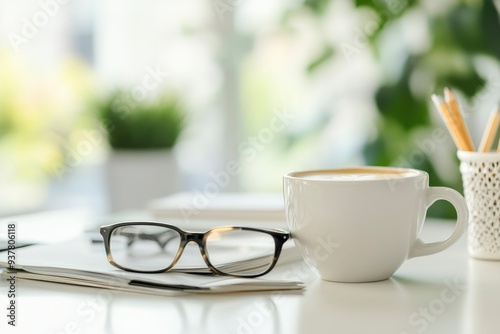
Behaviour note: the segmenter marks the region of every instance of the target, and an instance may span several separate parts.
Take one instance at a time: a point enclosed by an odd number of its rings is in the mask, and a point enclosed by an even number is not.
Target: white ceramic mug
[[[465,230],[468,219],[468,210],[464,199],[456,190],[440,187],[428,187],[428,174],[420,170],[383,167],[361,167],[355,168],[288,173],[284,177],[284,194],[287,223],[295,243],[305,260],[324,280],[342,282],[367,282],[387,279],[399,268],[406,259],[437,253],[449,247],[458,240]],[[457,210],[457,219],[454,231],[445,241],[426,243],[419,238],[424,222],[427,209],[437,200],[448,200]]]

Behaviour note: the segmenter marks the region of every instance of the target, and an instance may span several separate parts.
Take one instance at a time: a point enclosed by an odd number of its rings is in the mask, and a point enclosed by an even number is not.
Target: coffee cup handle
[[[453,189],[442,187],[428,187],[426,195],[426,208],[428,209],[432,204],[438,200],[445,200],[451,203],[454,207],[457,213],[457,218],[455,228],[451,235],[443,241],[428,243],[426,243],[419,238],[418,237],[412,248],[408,257],[410,258],[429,255],[440,252],[446,249],[456,242],[461,237],[465,230],[467,225],[469,215],[467,205],[462,195]]]

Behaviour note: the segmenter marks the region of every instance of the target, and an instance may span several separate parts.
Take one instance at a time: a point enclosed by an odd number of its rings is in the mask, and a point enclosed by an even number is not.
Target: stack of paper
[[[164,218],[177,219],[184,221],[195,220],[217,220],[276,221],[285,222],[284,204],[282,194],[258,194],[246,193],[218,194],[215,196],[209,196],[199,192],[191,193],[179,193],[153,201],[149,206],[150,211],[154,217],[162,219]]]
[[[242,291],[286,290],[298,290],[303,288],[302,282],[262,278],[246,279],[211,275],[209,270],[195,256],[186,249],[176,271],[156,274],[146,274],[126,272],[110,265],[107,261],[103,244],[93,244],[87,240],[80,240],[58,244],[33,246],[15,251],[20,263],[15,265],[14,269],[6,269],[1,275],[5,277],[15,274],[17,278],[102,288],[159,295],[173,295],[181,293],[216,293]],[[283,249],[281,263],[294,261],[300,258],[295,248],[289,246]],[[259,258],[227,265],[234,265],[259,266]],[[8,264],[0,261],[0,267],[8,268]]]

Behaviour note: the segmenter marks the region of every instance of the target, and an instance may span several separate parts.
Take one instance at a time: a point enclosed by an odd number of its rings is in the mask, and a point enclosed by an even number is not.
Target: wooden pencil
[[[500,124],[500,112],[496,107],[491,113],[486,127],[483,135],[479,149],[479,152],[489,152],[493,146],[493,142],[496,136],[499,124]]]
[[[475,149],[468,130],[459,107],[456,97],[453,91],[445,86],[444,90],[445,100],[449,107],[452,116],[454,120],[457,124],[458,130],[459,128],[460,135],[463,139],[465,146],[464,150],[469,151],[474,151]]]
[[[451,111],[447,103],[440,97],[434,94],[431,97],[434,104],[438,110],[446,125],[458,149],[465,151],[467,151],[469,148],[466,143],[465,139],[461,133],[458,122],[456,120],[453,116]]]

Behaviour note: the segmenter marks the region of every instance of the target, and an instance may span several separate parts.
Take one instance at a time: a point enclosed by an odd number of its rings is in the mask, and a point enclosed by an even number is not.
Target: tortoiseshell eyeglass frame
[[[281,253],[283,245],[286,241],[290,239],[290,233],[284,230],[234,226],[226,226],[216,227],[204,232],[190,232],[170,224],[159,222],[122,222],[113,224],[100,227],[100,233],[103,238],[108,262],[118,268],[127,271],[141,273],[159,273],[166,272],[173,268],[180,258],[187,244],[191,242],[198,244],[203,260],[212,272],[219,275],[247,278],[253,278],[265,275],[271,271],[275,266]],[[171,264],[164,268],[157,270],[140,270],[124,267],[114,261],[110,247],[110,241],[113,231],[118,228],[127,226],[150,226],[167,228],[177,232],[180,237],[180,244],[176,255]],[[216,268],[210,261],[206,246],[206,242],[209,236],[213,233],[232,231],[236,230],[259,232],[270,235],[274,239],[275,249],[272,262],[266,270],[261,273],[245,275],[245,274],[226,273]],[[161,240],[156,240],[163,248],[167,241],[162,244]],[[131,238],[129,245],[134,241]]]

